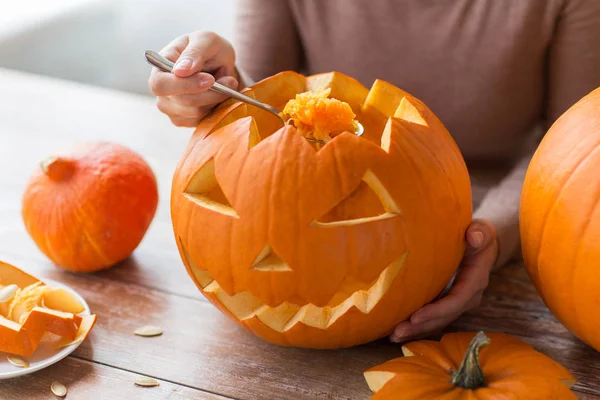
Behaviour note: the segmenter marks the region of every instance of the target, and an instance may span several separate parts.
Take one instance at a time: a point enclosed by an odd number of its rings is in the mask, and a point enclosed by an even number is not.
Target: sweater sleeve
[[[274,74],[286,70],[300,70],[302,65],[302,49],[295,21],[288,0],[237,0],[235,25],[234,46],[236,53],[238,71],[244,84],[248,85]]]
[[[532,154],[529,154],[520,160],[510,172],[496,185],[490,188],[482,200],[479,206],[474,213],[474,218],[481,218],[490,220],[496,227],[499,252],[496,266],[500,266],[505,264],[513,258],[517,256],[520,251],[519,218],[519,208],[521,192],[524,179]]]
[[[555,33],[549,48],[548,59],[546,102],[544,121],[546,130],[574,103],[600,85],[600,51],[598,51],[598,41],[600,37],[600,0],[567,0],[557,22]],[[496,225],[499,245],[499,254],[497,265],[503,265],[520,252],[519,226],[518,228],[520,196],[523,182],[532,154],[528,154],[518,162],[510,173],[487,193],[475,213],[473,217],[489,219]]]

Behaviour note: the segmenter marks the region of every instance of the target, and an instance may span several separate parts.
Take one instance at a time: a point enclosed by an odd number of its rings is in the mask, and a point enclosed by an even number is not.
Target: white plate
[[[7,360],[8,353],[0,352],[0,379],[7,379],[29,374],[47,367],[61,360],[74,351],[82,342],[62,348],[56,348],[51,344],[40,343],[40,344],[32,356],[26,358],[30,364],[29,368],[23,368],[15,366]],[[79,314],[83,316],[91,314],[89,306],[83,298],[73,289],[63,284],[47,279],[43,279],[43,282],[50,286],[57,288],[63,288],[71,292],[81,303],[85,307],[85,311]]]

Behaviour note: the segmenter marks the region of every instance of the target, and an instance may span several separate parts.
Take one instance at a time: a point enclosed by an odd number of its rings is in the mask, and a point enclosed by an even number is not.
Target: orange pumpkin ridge
[[[598,176],[600,168],[600,87],[584,97],[571,107],[553,124],[544,137],[530,162],[523,185],[520,209],[520,231],[524,262],[529,274],[545,304],[561,323],[584,342],[600,351],[600,319],[588,317],[600,302],[600,275],[597,268],[600,258],[600,183]]]

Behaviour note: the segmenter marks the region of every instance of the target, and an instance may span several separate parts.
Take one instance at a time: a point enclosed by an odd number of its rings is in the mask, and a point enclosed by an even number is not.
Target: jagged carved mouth
[[[232,295],[227,294],[213,277],[209,271],[200,269],[192,260],[187,250],[182,244],[183,254],[190,269],[204,293],[213,295],[237,318],[241,321],[248,320],[256,317],[268,327],[278,332],[286,332],[299,323],[321,329],[328,328],[353,307],[365,314],[370,313],[388,291],[393,282],[404,265],[408,255],[408,251],[385,268],[374,282],[362,289],[355,289],[356,283],[351,283],[347,281],[341,285],[340,290],[334,295],[330,304],[320,307],[312,304],[300,305],[285,302],[275,307],[271,307],[265,304],[256,296],[249,292],[242,292]],[[348,291],[348,287],[352,287],[356,290]]]

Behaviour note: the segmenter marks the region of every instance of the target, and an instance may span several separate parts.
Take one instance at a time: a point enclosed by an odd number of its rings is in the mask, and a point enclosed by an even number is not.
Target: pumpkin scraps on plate
[[[36,278],[11,265],[0,262],[0,351],[14,355],[29,357],[34,353],[41,341],[49,341],[54,343],[57,348],[64,347],[83,341],[92,329],[96,321],[96,315],[77,315],[85,310],[84,306],[68,291],[62,288],[52,288]]]
[[[530,345],[512,336],[501,333],[472,333],[462,332],[445,334],[439,342],[427,340],[412,342],[402,346],[404,357],[394,359],[366,371],[364,375],[370,388],[375,393],[372,400],[430,400],[441,399],[464,400],[479,399],[576,400],[577,398],[570,388],[575,382],[575,378],[562,366],[547,356],[538,352]]]
[[[171,195],[171,217],[180,255],[190,276],[204,296],[245,329],[270,342],[282,345],[315,348],[339,348],[365,343],[388,335],[392,328],[440,294],[458,268],[465,250],[464,234],[472,218],[471,192],[468,171],[457,145],[439,119],[418,99],[386,82],[377,80],[369,90],[351,77],[336,72],[306,77],[293,72],[283,72],[264,80],[245,90],[246,94],[280,109],[286,107],[296,124],[282,126],[281,121],[262,110],[231,99],[216,107],[197,127],[174,174]],[[312,132],[319,138],[333,136],[323,147],[314,146],[297,131]],[[362,137],[343,130],[352,130],[355,118],[365,127]]]

